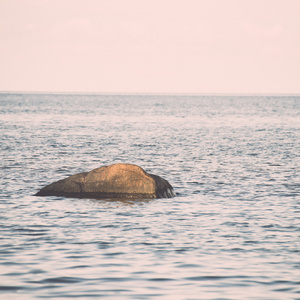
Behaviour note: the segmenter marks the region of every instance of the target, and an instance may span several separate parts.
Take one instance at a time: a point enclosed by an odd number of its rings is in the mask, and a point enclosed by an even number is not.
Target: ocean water
[[[5,94],[0,96],[0,130],[1,134],[0,157],[0,299],[239,299],[300,299],[300,175],[299,162],[300,96],[201,96],[159,95],[91,95]],[[32,196],[43,186],[73,174],[118,162],[137,164],[151,173],[161,176],[169,181],[177,194],[176,198],[166,199],[121,201],[112,199],[100,200]]]

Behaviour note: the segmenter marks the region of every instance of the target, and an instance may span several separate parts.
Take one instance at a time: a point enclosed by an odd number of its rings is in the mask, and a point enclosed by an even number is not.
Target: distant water
[[[1,161],[0,186],[0,299],[203,299],[300,299],[300,175],[299,162],[300,96],[228,96],[66,95],[0,94]],[[166,178],[173,186],[178,196],[171,199],[124,201],[38,197],[31,196],[45,185],[73,174],[118,162],[134,163],[153,173]]]

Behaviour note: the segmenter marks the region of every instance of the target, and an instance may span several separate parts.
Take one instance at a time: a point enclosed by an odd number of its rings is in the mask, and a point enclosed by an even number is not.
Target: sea
[[[165,299],[197,300],[201,299],[228,300],[255,299],[300,299],[300,95],[208,95],[90,94],[0,93],[0,299]],[[134,200],[106,199],[101,200],[34,196],[37,191],[46,185],[74,174],[115,163],[129,163],[138,165],[148,172],[164,177],[173,187],[177,197],[165,199],[138,199]]]

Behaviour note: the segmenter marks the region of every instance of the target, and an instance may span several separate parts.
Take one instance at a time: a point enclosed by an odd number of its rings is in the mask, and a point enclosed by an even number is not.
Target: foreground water
[[[1,163],[0,192],[0,299],[99,299],[300,299],[300,198],[299,161],[300,97],[248,96],[232,96],[56,95],[0,94]],[[148,171],[166,178],[173,186],[178,196],[171,199],[125,201],[39,197],[31,196],[45,185],[70,175],[117,162],[135,163]]]

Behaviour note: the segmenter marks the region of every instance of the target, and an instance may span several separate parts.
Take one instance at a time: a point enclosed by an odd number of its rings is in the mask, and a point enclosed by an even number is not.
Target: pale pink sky
[[[98,92],[159,93],[300,93],[300,0],[0,0],[0,91]]]

